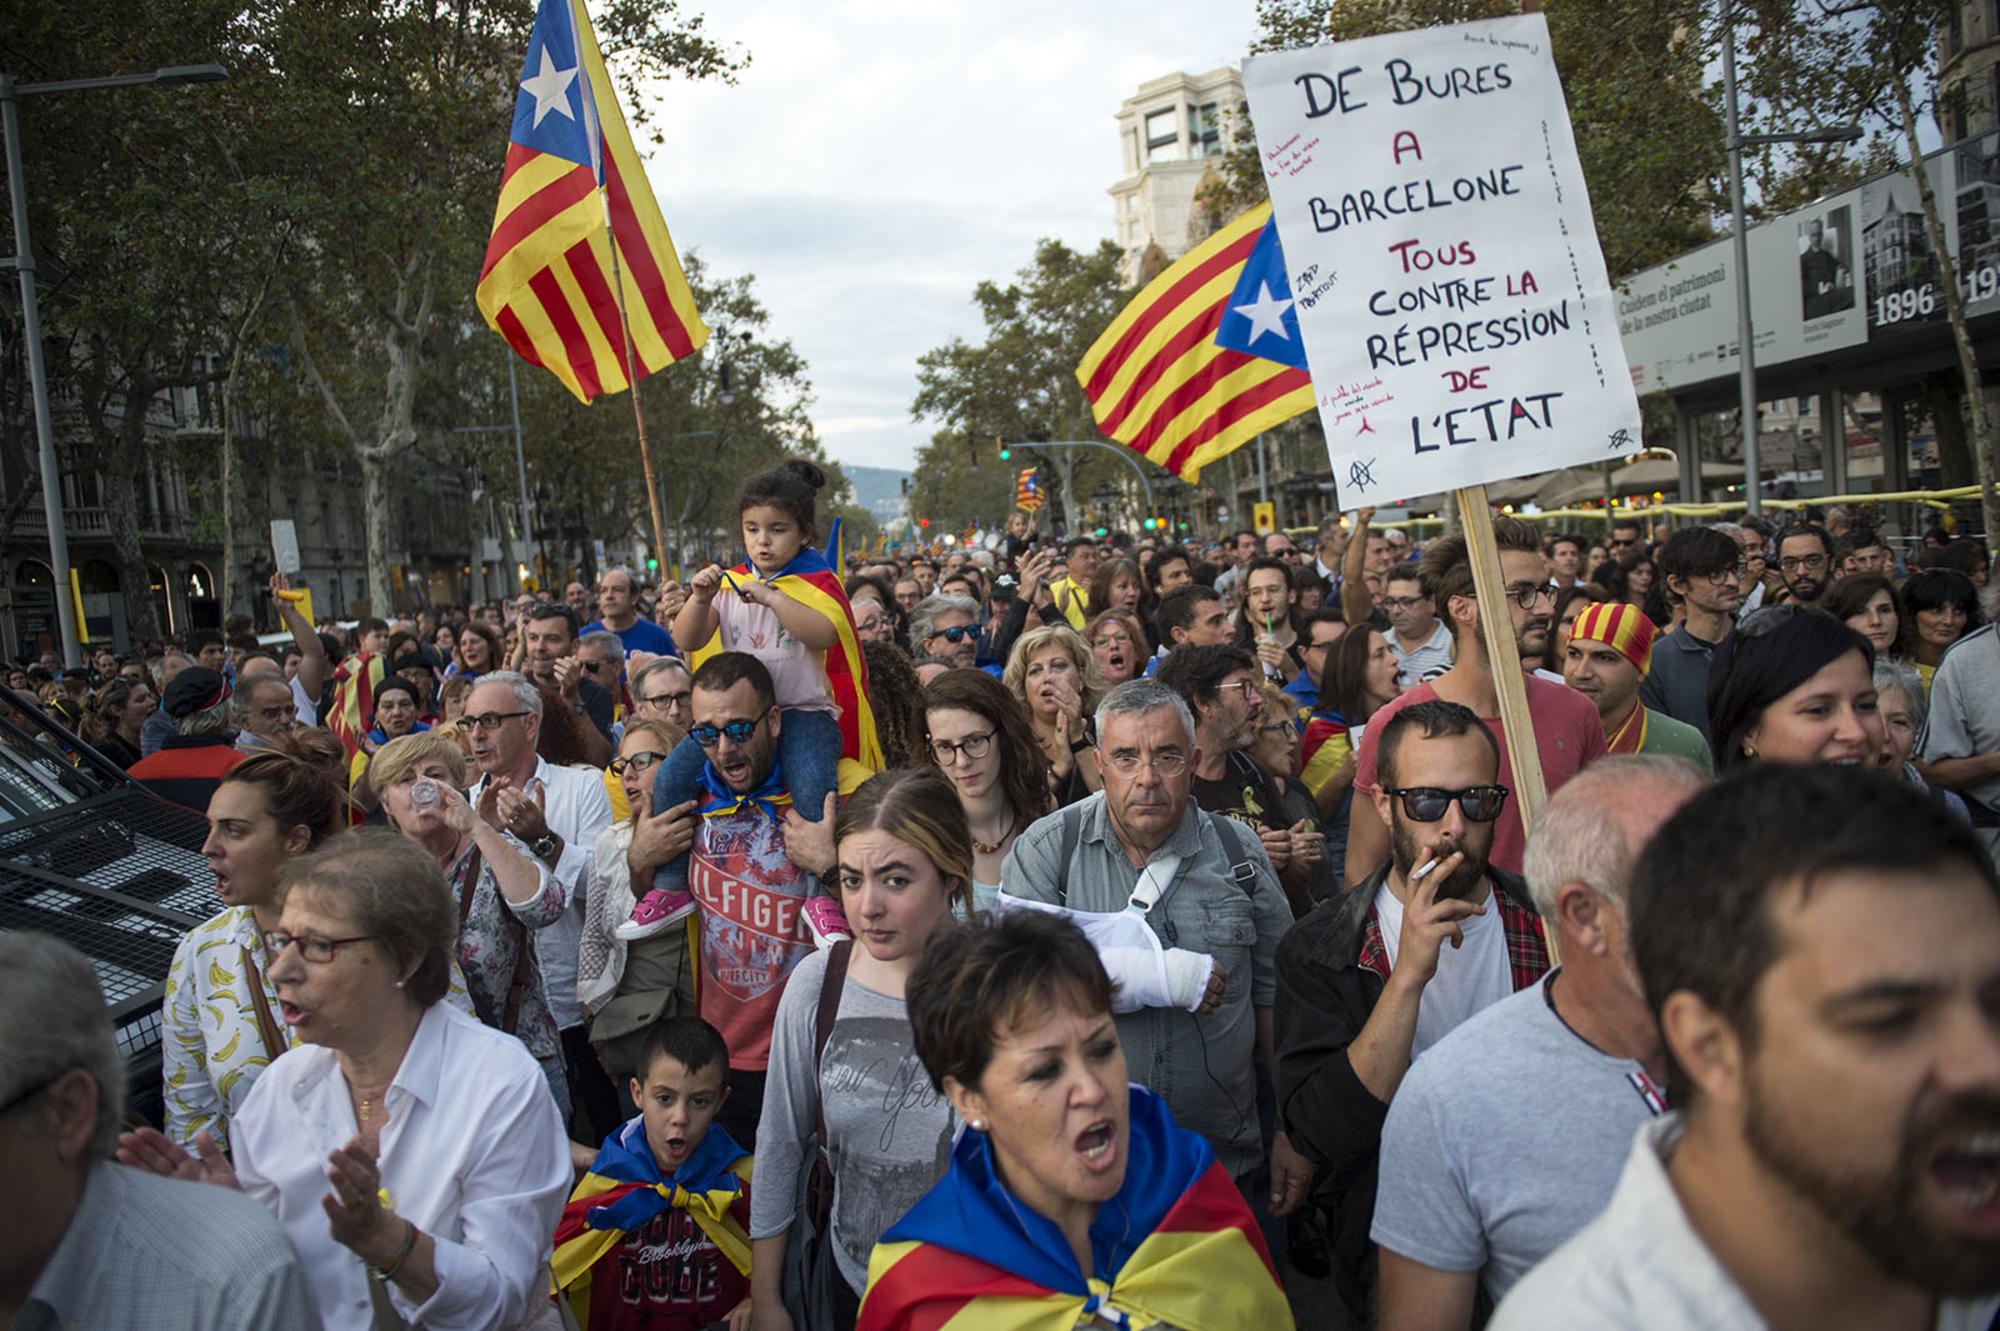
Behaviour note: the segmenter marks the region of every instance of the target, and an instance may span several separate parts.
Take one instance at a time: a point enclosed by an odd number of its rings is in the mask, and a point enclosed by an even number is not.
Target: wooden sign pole
[[[1528,705],[1523,671],[1519,667],[1519,651],[1484,484],[1454,490],[1474,580],[1482,635],[1496,692],[1512,774],[1512,798],[1525,832],[1547,799],[1547,789]],[[1552,962],[1556,959],[1556,942],[1552,924],[1544,924]]]

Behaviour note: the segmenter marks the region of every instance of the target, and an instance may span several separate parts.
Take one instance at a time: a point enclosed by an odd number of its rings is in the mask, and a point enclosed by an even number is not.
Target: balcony
[[[64,509],[64,525],[69,541],[110,541],[111,534],[108,510],[102,507],[71,506]],[[180,515],[143,512],[139,514],[140,536],[146,540],[186,540],[190,538],[189,524]],[[43,506],[38,502],[17,517],[11,533],[16,539],[47,539],[47,529]]]

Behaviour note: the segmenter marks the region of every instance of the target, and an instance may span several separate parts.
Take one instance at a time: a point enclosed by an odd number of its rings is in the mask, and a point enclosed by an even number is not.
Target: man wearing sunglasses
[[[617,635],[607,630],[591,630],[583,633],[578,641],[577,654],[579,664],[584,674],[584,682],[593,683],[607,691],[612,701],[614,726],[630,708],[631,702],[624,680],[625,648]]]
[[[1368,796],[1390,835],[1390,861],[1363,881],[1309,913],[1286,935],[1276,955],[1276,1084],[1280,1125],[1317,1169],[1314,1201],[1325,1217],[1333,1249],[1335,1287],[1357,1316],[1367,1308],[1373,1278],[1371,1223],[1376,1193],[1377,1146],[1384,1117],[1410,1062],[1475,1013],[1538,981],[1548,968],[1546,945],[1524,880],[1490,864],[1496,825],[1512,794],[1500,781],[1501,745],[1470,708],[1432,697],[1370,724],[1379,784]]]
[[[1635,1133],[1665,1110],[1663,1052],[1632,951],[1626,889],[1641,855],[1661,825],[1706,784],[1700,770],[1679,759],[1657,756],[1612,758],[1593,766],[1559,791],[1537,817],[1530,836],[1526,876],[1545,929],[1558,930],[1563,964],[1538,985],[1493,1003],[1458,1027],[1413,1064],[1393,1097],[1383,1129],[1373,1235],[1380,1248],[1380,1326],[1401,1331],[1469,1331],[1481,1293],[1496,1304],[1529,1269],[1592,1220],[1609,1202]],[[1521,1162],[1555,1155],[1565,1162],[1560,1170],[1523,1169]]]
[[[954,667],[972,668],[978,666],[980,634],[977,622],[979,605],[969,597],[938,594],[927,597],[917,605],[910,618],[910,636],[915,655],[948,661]]]
[[[711,656],[692,677],[693,738],[707,759],[699,778],[703,801],[689,861],[688,889],[698,905],[700,925],[699,1015],[722,1033],[730,1051],[727,1097],[715,1120],[742,1144],[754,1142],[761,1111],[777,1004],[793,969],[815,946],[812,929],[821,920],[842,929],[838,900],[818,894],[818,880],[832,869],[835,796],[829,795],[820,821],[807,821],[792,808],[777,755],[782,716],[771,675],[754,655],[724,651]],[[838,789],[845,794],[869,774],[850,761],[841,760]]]
[[[1378,733],[1383,722],[1401,708],[1439,699],[1468,707],[1502,743],[1498,785],[1510,786],[1513,780],[1493,672],[1500,668],[1522,672],[1524,659],[1539,659],[1548,651],[1553,603],[1538,531],[1530,522],[1496,514],[1493,525],[1515,649],[1503,663],[1489,663],[1466,543],[1461,536],[1440,537],[1428,543],[1418,572],[1453,637],[1454,665],[1437,679],[1409,689],[1374,715],[1358,748],[1344,880],[1351,884],[1371,875],[1390,858],[1390,826],[1376,811]],[[1524,672],[1524,688],[1547,789],[1552,792],[1583,766],[1608,752],[1596,706],[1558,681]],[[1519,872],[1527,838],[1518,811],[1509,800],[1493,830],[1492,862],[1510,872]]]

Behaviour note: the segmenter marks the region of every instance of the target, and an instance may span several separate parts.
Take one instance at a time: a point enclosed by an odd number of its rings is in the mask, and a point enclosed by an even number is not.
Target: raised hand
[[[193,1182],[205,1182],[240,1191],[240,1184],[228,1158],[208,1131],[199,1132],[195,1139],[196,1154],[192,1154],[151,1126],[120,1134],[115,1155],[120,1164],[164,1177]]]

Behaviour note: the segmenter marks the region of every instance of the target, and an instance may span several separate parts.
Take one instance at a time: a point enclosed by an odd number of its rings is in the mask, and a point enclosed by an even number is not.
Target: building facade
[[[1108,190],[1113,202],[1116,239],[1125,252],[1125,281],[1135,285],[1188,250],[1227,221],[1201,205],[1202,188],[1232,144],[1232,133],[1245,102],[1240,74],[1231,67],[1196,75],[1179,72],[1146,82],[1119,107],[1117,119],[1124,176]]]

